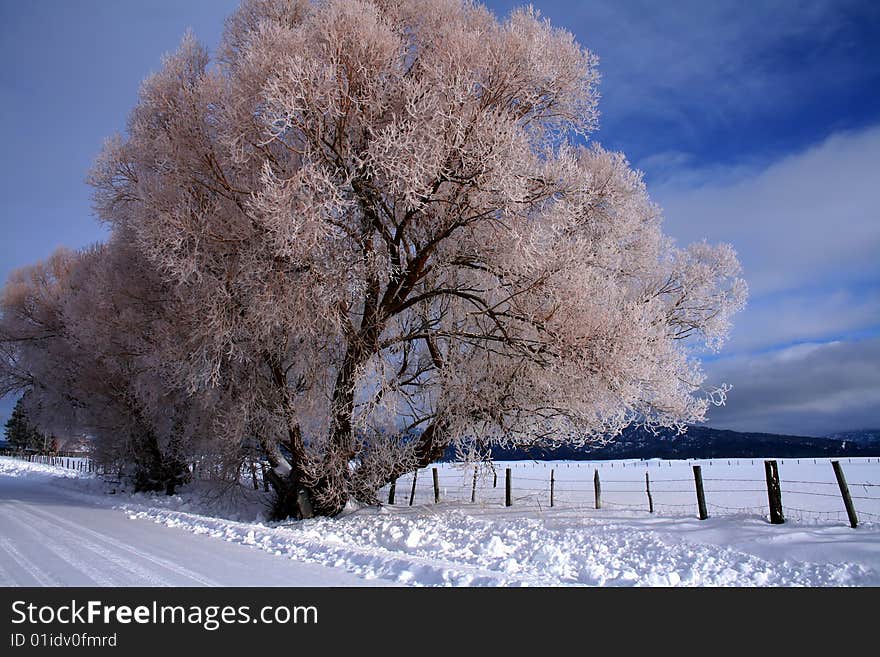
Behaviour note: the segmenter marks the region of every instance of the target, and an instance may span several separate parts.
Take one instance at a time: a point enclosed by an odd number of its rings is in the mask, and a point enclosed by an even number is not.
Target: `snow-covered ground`
[[[880,462],[876,459],[842,460],[862,522],[857,529],[850,529],[828,460],[781,459],[780,470],[787,524],[768,524],[762,460],[701,461],[710,519],[697,520],[691,461],[496,464],[498,484],[490,471],[480,471],[475,504],[470,502],[474,470],[447,464],[438,466],[441,502],[434,505],[431,471],[419,473],[414,504],[409,506],[412,478],[404,477],[396,485],[396,505],[348,510],[341,518],[279,523],[265,521],[265,495],[246,488],[220,490],[198,481],[174,497],[107,493],[107,483],[82,472],[0,458],[0,577],[5,585],[137,584],[148,585],[302,585],[607,586],[880,586]],[[504,468],[511,467],[514,507],[504,507]],[[593,472],[601,475],[603,508],[593,509]],[[645,473],[650,476],[655,513],[648,513]],[[554,507],[549,507],[549,477],[552,469],[555,481]]]
[[[115,496],[102,496],[103,483],[74,471],[0,457],[0,586],[359,586],[384,584],[366,580],[342,569],[283,559],[265,551],[248,549],[234,541],[222,541],[181,531],[171,531],[152,522],[136,521],[114,505]]]

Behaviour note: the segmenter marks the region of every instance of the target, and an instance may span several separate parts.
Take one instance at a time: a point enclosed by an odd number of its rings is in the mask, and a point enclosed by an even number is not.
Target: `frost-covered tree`
[[[109,140],[92,173],[97,212],[175,296],[180,322],[149,358],[139,385],[171,388],[214,398],[225,419],[216,434],[229,445],[254,435],[270,462],[279,515],[337,514],[351,498],[374,502],[378,488],[401,473],[434,460],[450,445],[473,458],[492,443],[585,443],[606,439],[630,423],[677,427],[703,419],[709,403],[723,401],[725,388],[706,388],[692,346],[719,348],[746,294],[733,248],[700,244],[682,250],[662,234],[660,212],[624,156],[586,143],[597,124],[597,59],[563,30],[555,29],[532,9],[516,11],[501,22],[482,6],[465,0],[247,0],[230,19],[214,65],[191,35],[143,85],[125,135]]]
[[[142,267],[135,253],[116,237],[110,243],[80,252],[58,251],[48,260],[13,272],[0,298],[0,345],[4,350],[0,366],[0,392],[25,391],[24,407],[42,430],[63,435],[84,432],[93,436],[96,457],[107,465],[118,465],[131,474],[136,490],[172,490],[188,476],[182,456],[186,415],[193,407],[194,399],[162,378],[170,359],[162,359],[161,343],[175,305],[162,295],[163,288],[152,269]]]
[[[66,294],[66,286],[76,255],[69,250],[59,249],[46,260],[12,272],[0,296],[0,395],[25,393],[22,398],[25,410],[31,419],[46,433],[52,433],[66,422],[75,403],[72,384],[75,379],[72,369],[74,365],[65,336],[66,331],[61,312]],[[54,418],[52,424],[45,421]],[[60,401],[60,408],[54,404]]]

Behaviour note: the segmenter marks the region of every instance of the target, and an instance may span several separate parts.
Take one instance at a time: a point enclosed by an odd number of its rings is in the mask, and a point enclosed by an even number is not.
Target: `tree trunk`
[[[290,518],[299,519],[307,517],[300,505],[301,493],[309,494],[300,484],[301,480],[297,471],[293,468],[286,478],[279,475],[270,467],[266,472],[267,478],[275,493],[272,508],[272,518],[278,520],[282,520]]]
[[[378,351],[378,341],[383,325],[378,306],[379,296],[379,281],[373,277],[368,283],[364,296],[363,318],[358,332],[350,337],[344,358],[337,375],[330,407],[331,418],[328,447],[322,464],[320,477],[313,487],[312,492],[315,513],[320,515],[335,516],[343,510],[351,492],[349,463],[356,455],[354,434],[352,424],[356,378],[357,371]],[[371,251],[371,240],[367,240],[366,252]]]
[[[442,457],[447,446],[446,442],[442,436],[442,425],[441,427],[436,420],[424,430],[418,440],[415,451],[416,457],[415,469],[422,469],[435,462]],[[398,478],[406,472],[402,467],[396,467],[389,472],[382,486]]]
[[[289,462],[279,449],[275,441],[269,438],[260,438],[260,444],[269,465],[265,470],[264,477],[275,493],[275,497],[272,503],[272,519],[279,520],[290,518],[299,519],[310,517],[311,513],[301,507],[311,505],[311,492],[305,485],[305,469],[307,456],[304,449],[298,427],[289,424],[287,446],[292,456]],[[288,470],[286,475],[279,474],[278,469]],[[304,491],[309,498],[302,497]],[[308,503],[300,505],[304,501]]]
[[[134,485],[136,492],[151,491],[163,491],[168,495],[173,495],[179,485],[186,482],[189,474],[186,464],[172,444],[169,454],[163,454],[159,446],[157,438],[154,432],[150,430],[144,430],[140,437],[136,439]]]
[[[312,515],[311,509],[313,493],[304,483],[308,459],[300,427],[291,410],[290,392],[286,376],[278,359],[271,356],[268,352],[263,352],[263,358],[271,373],[272,379],[285,407],[287,431],[287,439],[285,445],[291,456],[290,462],[285,458],[272,438],[260,437],[260,444],[270,466],[266,471],[266,477],[275,494],[272,509],[272,518],[278,520],[289,518],[301,519]],[[286,475],[280,475],[275,469],[285,465],[290,468]]]

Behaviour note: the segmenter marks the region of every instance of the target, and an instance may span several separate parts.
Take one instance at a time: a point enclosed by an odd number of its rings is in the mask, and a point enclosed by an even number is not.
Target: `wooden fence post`
[[[774,460],[767,460],[765,463],[765,471],[768,493],[768,497],[770,512],[770,524],[782,524],[785,522],[783,512],[780,483],[777,462]]]
[[[417,476],[418,470],[414,470],[410,497],[409,500],[409,506],[413,505],[416,490],[416,486]]]
[[[701,466],[697,465],[693,466],[697,499],[698,503],[699,519],[704,520],[708,518],[701,471]]]
[[[505,506],[509,507],[512,506],[512,479],[511,468],[506,468],[505,486],[506,490],[505,495]]]
[[[393,505],[395,501],[396,485],[396,477],[390,484],[388,500],[388,505]]]
[[[851,527],[855,529],[858,525],[858,519],[843,471],[839,461],[832,461],[831,463],[840,489]]]
[[[601,506],[601,491],[600,480],[598,470],[595,470],[594,479],[595,508],[600,510]]]
[[[554,507],[555,480],[555,470],[551,469],[550,478],[550,507]]]
[[[646,480],[646,488],[649,506],[649,513],[653,513],[654,509],[652,496],[650,488],[649,474],[646,470],[645,476]]]
[[[439,480],[438,471],[435,466],[432,470],[433,479],[434,497],[434,502],[435,504],[439,503],[440,499]]]
[[[497,488],[497,472],[494,468],[494,465],[493,467],[493,488]]]
[[[475,464],[474,468],[471,499],[471,503],[475,503],[476,496],[478,468]]]

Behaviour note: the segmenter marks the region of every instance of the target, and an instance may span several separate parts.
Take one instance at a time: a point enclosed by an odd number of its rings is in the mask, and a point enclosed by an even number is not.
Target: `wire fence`
[[[692,466],[690,461],[651,461],[647,462],[520,462],[511,464],[485,463],[475,467],[449,463],[416,472],[414,487],[412,472],[395,481],[395,506],[411,506],[450,502],[469,503],[484,508],[508,505],[508,484],[510,507],[543,512],[563,510],[599,514],[610,510],[678,517],[694,516],[700,511],[695,476],[678,476],[683,467]],[[848,497],[859,523],[880,523],[880,483],[864,479],[880,477],[880,458],[838,459],[839,468],[847,467],[860,476],[854,483],[842,484],[834,478],[831,461],[827,459],[783,459],[778,462],[784,467],[787,461],[800,474],[807,472],[816,478],[780,478],[781,510],[787,520],[824,523],[853,522],[845,503]],[[705,497],[705,506],[712,516],[733,516],[768,517],[770,500],[767,477],[741,476],[745,473],[761,474],[765,461],[757,459],[720,459],[700,462],[712,476],[700,477]],[[84,453],[47,454],[4,450],[0,454],[28,461],[112,478],[114,470],[106,468]],[[235,476],[242,484],[268,490],[264,463],[243,462]],[[199,462],[190,465],[192,477],[203,475]],[[380,499],[388,500],[390,485],[380,490]],[[436,489],[429,469],[438,469]],[[627,477],[612,473],[627,471]]]
[[[535,463],[515,464],[508,470],[507,464],[469,466],[442,464],[438,466],[438,489],[434,487],[432,473],[422,470],[416,476],[414,489],[412,472],[396,480],[395,506],[432,505],[435,501],[472,504],[482,508],[507,506],[508,476],[510,489],[510,506],[520,509],[547,512],[554,510],[580,510],[586,514],[604,514],[622,512],[681,517],[700,515],[695,476],[681,476],[682,466],[689,468],[694,462],[651,462],[622,463]],[[823,523],[852,522],[844,496],[844,489],[835,478],[830,459],[783,459],[779,464],[793,466],[793,478],[780,477],[781,510],[786,520]],[[769,518],[771,502],[763,460],[754,459],[700,461],[710,474],[701,478],[706,507],[711,516],[741,516]],[[880,458],[845,459],[843,464],[860,477],[854,483],[844,484],[859,524],[880,522],[880,483],[866,479],[880,478]],[[613,474],[628,469],[628,477]]]
[[[40,453],[31,453],[7,449],[0,451],[0,456],[7,456],[30,462],[42,464],[55,467],[89,473],[101,473],[102,470],[90,456],[86,454],[75,452],[65,452],[48,454]]]

